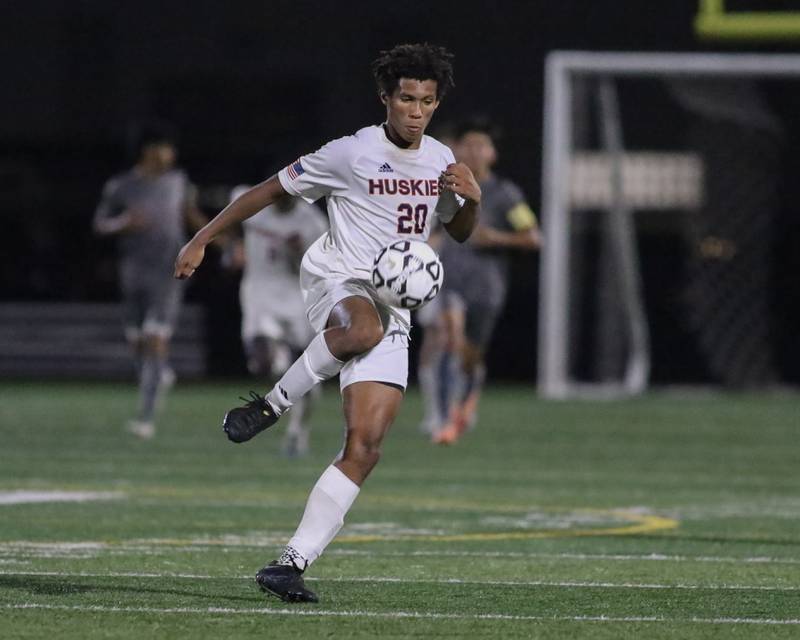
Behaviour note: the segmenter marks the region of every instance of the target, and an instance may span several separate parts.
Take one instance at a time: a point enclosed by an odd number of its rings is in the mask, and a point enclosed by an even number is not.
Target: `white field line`
[[[550,616],[516,615],[494,613],[478,614],[463,614],[412,612],[399,611],[383,612],[352,610],[334,611],[336,610],[287,608],[282,609],[256,608],[241,609],[216,607],[200,608],[189,607],[171,608],[141,607],[125,607],[94,605],[57,605],[30,603],[0,605],[0,609],[11,610],[51,610],[100,613],[192,614],[233,615],[283,615],[317,617],[351,617],[397,619],[449,619],[553,622],[552,621],[628,623],[688,623],[722,625],[800,625],[800,619],[720,618],[676,618],[641,616],[620,617],[604,616]]]
[[[125,497],[125,493],[117,492],[75,491],[54,490],[50,491],[20,490],[13,490],[9,491],[0,491],[0,505],[12,505],[67,502],[81,502],[112,500]]]
[[[779,564],[800,565],[800,558],[756,556],[752,557],[679,555],[658,553],[640,554],[604,554],[560,553],[469,551],[446,550],[436,551],[374,551],[331,548],[325,551],[326,556],[387,557],[456,557],[570,560],[589,560],[625,562],[634,561],[747,564]],[[0,543],[0,556],[23,558],[81,557],[96,557],[101,554],[110,555],[138,554],[145,555],[159,555],[165,553],[214,551],[223,548],[253,549],[262,550],[277,548],[282,549],[285,541],[260,544],[221,544],[200,542],[188,545],[168,545],[139,543],[129,544],[112,544],[101,542],[72,543],[15,541],[11,543]]]
[[[367,576],[365,577],[305,578],[310,581],[342,583],[352,582],[363,583],[428,584],[451,585],[472,585],[576,588],[660,590],[714,590],[787,592],[800,591],[800,586],[742,585],[716,584],[703,585],[679,583],[672,584],[650,583],[622,583],[583,581],[509,580],[469,580],[454,578],[432,579],[415,579],[381,576]],[[48,571],[20,571],[0,570],[0,575],[25,576],[112,578],[230,580],[254,580],[251,576],[220,575],[144,572],[70,572]]]
[[[372,551],[337,549],[328,549],[326,555],[381,557],[436,557],[440,556],[449,557],[508,558],[593,560],[610,561],[648,561],[671,562],[693,562],[747,564],[800,564],[800,558],[785,558],[760,556],[752,557],[675,555],[658,553],[642,554],[603,554],[518,552],[466,551],[412,551],[406,552]]]

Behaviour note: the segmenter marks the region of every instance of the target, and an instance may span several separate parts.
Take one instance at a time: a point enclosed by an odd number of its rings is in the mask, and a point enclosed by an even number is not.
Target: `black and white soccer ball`
[[[441,288],[443,280],[443,267],[436,252],[426,243],[419,240],[408,239],[395,241],[379,251],[374,260],[372,275],[372,283],[381,301],[388,305],[412,310],[421,308],[436,296]]]

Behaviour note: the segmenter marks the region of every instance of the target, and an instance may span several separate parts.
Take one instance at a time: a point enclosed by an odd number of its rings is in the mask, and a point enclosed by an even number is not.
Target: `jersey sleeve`
[[[439,196],[436,204],[435,211],[436,217],[444,224],[451,222],[454,217],[463,206],[465,202],[464,198],[450,191],[443,191]],[[455,162],[455,159],[450,149],[446,147],[445,152],[446,166]]]
[[[350,146],[348,138],[341,138],[328,143],[315,152],[302,156],[278,172],[278,178],[286,192],[294,196],[303,198],[307,202],[312,203],[322,197],[347,189],[348,185],[347,174],[350,168]]]
[[[536,215],[526,201],[522,190],[514,184],[506,181],[504,185],[508,204],[505,215],[505,222],[512,231],[526,231],[536,228],[538,224]]]
[[[311,206],[307,214],[303,232],[304,240],[304,248],[306,249],[324,233],[328,230],[328,224],[325,215],[320,211],[315,211],[316,207]]]

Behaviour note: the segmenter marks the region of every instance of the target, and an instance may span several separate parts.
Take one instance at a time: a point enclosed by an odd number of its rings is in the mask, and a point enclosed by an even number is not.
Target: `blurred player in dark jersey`
[[[183,283],[172,278],[174,256],[186,240],[185,228],[187,221],[198,229],[204,221],[195,204],[195,192],[185,173],[176,167],[177,149],[170,130],[165,125],[153,124],[143,130],[139,138],[137,162],[131,169],[112,178],[106,183],[93,222],[95,233],[118,236],[119,279],[123,303],[125,335],[133,349],[138,368],[139,406],[137,416],[127,424],[127,430],[141,438],[151,438],[155,432],[154,421],[157,403],[161,394],[174,380],[174,374],[167,364],[168,348],[181,303]]]
[[[439,425],[427,425],[434,443],[447,444],[455,442],[476,420],[478,403],[485,377],[485,356],[497,319],[505,304],[511,250],[532,251],[538,249],[541,240],[535,215],[525,200],[524,194],[518,186],[492,172],[497,156],[492,125],[487,120],[475,119],[458,125],[455,134],[454,151],[458,161],[466,163],[478,181],[483,194],[481,219],[469,241],[460,245],[445,237],[439,253],[446,273],[439,304],[444,353],[438,364],[439,375],[436,389],[422,389],[429,399],[434,395],[439,403],[441,421]],[[420,383],[425,386],[424,375]]]

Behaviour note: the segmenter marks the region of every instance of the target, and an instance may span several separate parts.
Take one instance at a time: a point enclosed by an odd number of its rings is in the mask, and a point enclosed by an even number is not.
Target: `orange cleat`
[[[442,429],[433,435],[431,439],[432,443],[449,445],[455,443],[467,429],[469,425],[468,417],[465,413],[463,405],[461,406],[456,406],[451,410],[449,419]]]

